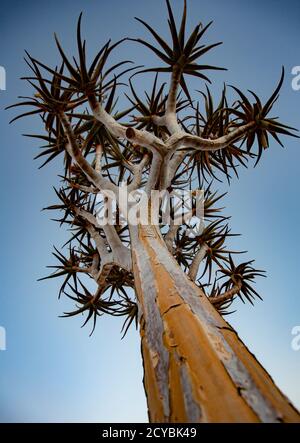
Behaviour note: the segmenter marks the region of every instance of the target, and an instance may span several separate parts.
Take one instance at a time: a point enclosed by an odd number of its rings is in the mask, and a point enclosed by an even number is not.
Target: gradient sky
[[[74,50],[76,21],[80,12],[84,11],[83,30],[92,54],[109,38],[116,40],[124,36],[145,36],[144,30],[132,17],[137,16],[149,22],[165,36],[166,26],[166,12],[163,0],[98,1],[63,0],[51,2],[42,0],[3,0],[1,4],[0,29],[1,44],[0,65],[5,67],[7,75],[7,91],[0,91],[1,207],[1,231],[2,235],[0,313],[0,324],[7,330],[7,350],[0,353],[0,421],[20,422],[66,421],[141,422],[147,419],[142,382],[142,371],[138,333],[132,329],[124,340],[120,340],[121,321],[103,317],[93,336],[89,338],[89,329],[80,329],[81,318],[63,319],[57,317],[71,306],[68,302],[57,300],[58,281],[36,282],[38,278],[46,274],[45,266],[51,263],[51,245],[62,245],[66,234],[39,209],[55,202],[52,186],[58,182],[59,163],[54,163],[47,169],[37,170],[38,163],[32,160],[38,151],[34,140],[23,138],[20,134],[38,131],[36,120],[26,119],[9,126],[8,122],[14,113],[2,109],[15,101],[18,95],[26,95],[27,88],[18,78],[28,72],[23,59],[25,48],[37,58],[55,66],[58,60],[52,32],[57,32],[67,50]],[[257,288],[264,298],[263,302],[258,301],[255,306],[241,305],[236,313],[227,318],[285,393],[300,408],[300,353],[291,349],[291,329],[300,323],[300,300],[298,287],[300,238],[299,233],[299,185],[300,141],[286,138],[285,149],[272,145],[257,168],[241,171],[240,180],[233,180],[226,198],[226,213],[232,215],[232,229],[243,234],[233,242],[238,248],[248,250],[247,258],[255,258],[257,266],[266,270],[269,278],[258,281]],[[205,23],[213,19],[215,24],[206,37],[209,43],[221,40],[225,43],[205,58],[205,62],[227,67],[228,71],[214,74],[213,92],[219,95],[223,82],[234,84],[243,90],[252,89],[265,99],[270,95],[279,78],[282,64],[286,69],[286,80],[276,109],[282,121],[300,128],[300,93],[291,89],[291,68],[300,64],[299,41],[300,2],[296,1],[262,0],[189,0],[189,26],[201,20]],[[120,59],[131,58],[139,64],[153,64],[153,57],[147,50],[129,43],[122,47]],[[176,15],[180,15],[182,0],[174,0]],[[140,79],[140,88],[147,88],[147,79]],[[202,83],[192,82],[194,89],[204,88]]]

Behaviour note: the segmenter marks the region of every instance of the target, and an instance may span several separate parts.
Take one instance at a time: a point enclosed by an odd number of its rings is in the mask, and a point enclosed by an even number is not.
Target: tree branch
[[[126,139],[134,144],[140,145],[148,149],[152,152],[158,151],[162,152],[166,151],[166,147],[164,143],[158,138],[152,134],[144,130],[139,130],[129,127],[127,127],[119,123],[109,114],[103,109],[99,102],[94,98],[89,97],[89,101],[94,117],[104,125],[112,135],[118,138]]]
[[[171,81],[167,102],[166,106],[165,123],[167,127],[171,134],[179,133],[182,131],[177,119],[176,110],[177,95],[182,74],[182,69],[177,65],[175,65],[172,70]]]
[[[135,165],[130,165],[130,169],[134,176],[132,181],[128,186],[128,192],[130,192],[139,188],[141,184],[142,181],[143,171],[146,165],[148,164],[149,160],[149,156],[147,153],[143,158],[139,164]]]
[[[131,255],[130,251],[122,242],[116,231],[114,226],[108,225],[101,227],[105,233],[106,239],[111,249],[111,252],[108,251],[106,246],[105,241],[98,232],[93,225],[89,224],[86,228],[95,242],[98,251],[101,259],[101,264],[100,273],[102,272],[102,268],[108,264],[117,265],[125,269],[130,273],[132,269]]]
[[[100,174],[102,169],[101,163],[103,152],[102,146],[101,144],[97,144],[96,148],[95,161],[95,171]]]
[[[240,281],[235,285],[234,285],[232,289],[229,290],[222,294],[218,295],[214,297],[209,297],[210,302],[214,305],[220,305],[226,302],[227,301],[231,300],[234,296],[240,292],[242,286],[242,282]]]
[[[101,266],[103,266],[103,263],[112,262],[129,271],[131,271],[132,267],[130,250],[123,244],[117,232],[116,231],[115,226],[106,224],[102,225],[104,226],[98,224],[96,217],[92,214],[82,209],[76,209],[75,213],[85,219],[88,223],[87,229],[91,236],[94,240],[101,259]],[[111,253],[108,252],[107,247],[104,240],[101,236],[97,231],[96,228],[104,229],[103,230],[105,234],[107,243],[111,249]]]
[[[173,253],[173,245],[174,239],[180,227],[180,225],[177,225],[173,223],[175,222],[171,222],[169,229],[169,230],[165,236],[164,239],[165,242],[168,250],[172,253]]]
[[[80,185],[76,183],[70,182],[70,186],[75,189],[81,190],[83,192],[88,193],[95,194],[99,193],[99,189],[92,187]]]
[[[175,174],[178,168],[186,155],[186,152],[182,151],[178,151],[174,153],[170,151],[164,158],[164,160],[161,173],[161,187],[162,189],[166,189],[170,187]]]
[[[105,257],[107,257],[109,253],[107,249],[107,247],[104,240],[101,236],[97,231],[93,225],[89,224],[87,226],[87,230],[91,236],[94,241],[99,254],[102,261]]]
[[[115,228],[115,226],[106,224],[102,227],[104,232],[106,236],[107,241],[112,251],[113,262],[123,268],[130,272],[132,268],[131,254],[129,249],[123,244]]]
[[[157,184],[159,180],[160,175],[161,167],[163,160],[162,156],[156,152],[153,155],[152,163],[151,164],[150,171],[146,187],[146,191],[147,195],[150,195],[151,191],[155,189]]]
[[[199,268],[200,265],[203,260],[204,259],[208,249],[208,245],[205,243],[204,243],[199,250],[195,256],[190,267],[188,275],[192,281],[195,281],[196,280]]]
[[[98,275],[100,262],[100,258],[98,253],[96,253],[93,255],[93,259],[92,264],[89,271],[94,280],[98,281]]]
[[[253,121],[239,127],[228,134],[213,140],[211,139],[205,139],[196,135],[188,134],[184,132],[176,133],[168,139],[167,143],[168,149],[174,152],[179,149],[186,148],[193,148],[197,150],[204,151],[215,151],[223,149],[227,147],[231,143],[235,142],[256,126],[256,122]]]
[[[75,163],[77,163],[80,168],[86,176],[99,190],[103,189],[110,190],[116,193],[118,187],[98,173],[95,170],[84,157],[77,143],[75,135],[73,131],[70,123],[65,113],[61,112],[59,115],[60,120],[67,136],[68,142],[66,149],[69,154]]]

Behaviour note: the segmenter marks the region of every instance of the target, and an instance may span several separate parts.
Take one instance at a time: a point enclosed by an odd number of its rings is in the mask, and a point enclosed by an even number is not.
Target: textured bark
[[[278,389],[269,375],[245,346],[232,328],[218,313],[203,293],[184,273],[168,251],[159,231],[153,226],[131,227],[133,267],[139,304],[141,343],[144,368],[144,385],[148,403],[149,419],[153,422],[300,422],[300,415],[285,396]]]

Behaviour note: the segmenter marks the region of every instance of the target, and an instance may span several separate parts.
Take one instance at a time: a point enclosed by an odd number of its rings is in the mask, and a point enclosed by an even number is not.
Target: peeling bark
[[[168,250],[156,226],[131,226],[132,254],[133,265],[139,309],[141,342],[144,370],[144,385],[147,398],[150,422],[234,422],[300,422],[300,415],[276,386],[269,375],[245,346],[236,333],[224,320],[201,291],[180,268]]]

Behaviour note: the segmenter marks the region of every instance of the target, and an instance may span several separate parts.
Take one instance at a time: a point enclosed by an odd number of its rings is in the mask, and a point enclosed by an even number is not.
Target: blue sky
[[[86,0],[36,1],[3,0],[1,4],[0,29],[1,42],[0,65],[5,67],[7,75],[7,91],[0,91],[0,140],[2,169],[0,174],[2,246],[1,263],[0,324],[7,330],[7,350],[0,353],[0,421],[63,421],[138,422],[147,420],[142,381],[142,372],[138,334],[132,329],[124,340],[120,340],[121,321],[109,318],[101,319],[94,335],[89,337],[89,329],[80,329],[81,319],[59,319],[59,315],[71,306],[66,302],[57,300],[58,281],[36,282],[38,278],[45,275],[45,266],[50,264],[52,245],[62,245],[66,234],[39,209],[54,202],[53,185],[57,183],[60,163],[53,163],[48,169],[38,170],[38,163],[32,160],[38,147],[31,139],[22,138],[21,133],[37,132],[37,121],[28,119],[9,126],[8,122],[13,113],[2,110],[26,92],[25,84],[18,79],[28,72],[23,59],[25,48],[37,58],[55,66],[58,59],[52,34],[56,31],[69,51],[75,47],[75,25],[80,11],[84,11],[83,30],[92,54],[109,38],[116,40],[124,36],[145,36],[144,30],[132,17],[138,16],[151,23],[165,35],[166,29],[166,11],[162,0],[98,1]],[[285,139],[285,150],[273,144],[257,168],[241,171],[240,180],[233,180],[226,198],[226,213],[232,215],[232,229],[244,235],[233,241],[238,248],[249,250],[247,257],[256,259],[257,266],[266,270],[269,278],[259,280],[257,287],[265,301],[242,306],[228,319],[285,393],[300,407],[300,351],[296,352],[291,349],[291,329],[300,323],[300,301],[298,285],[299,265],[299,182],[300,142],[296,139]],[[280,76],[281,65],[285,65],[287,76],[276,110],[283,121],[300,128],[300,93],[291,89],[291,68],[300,64],[299,39],[300,3],[295,1],[223,0],[189,0],[189,26],[214,19],[214,25],[208,35],[208,42],[225,41],[205,61],[229,68],[228,72],[214,73],[212,91],[218,96],[224,82],[235,85],[243,90],[252,89],[265,98],[271,93]],[[139,64],[153,64],[153,55],[129,42],[122,47],[121,59],[131,58]],[[180,14],[182,1],[174,0],[176,13]],[[147,89],[147,77],[138,84],[141,89]],[[196,90],[204,86],[194,81],[190,84]]]

